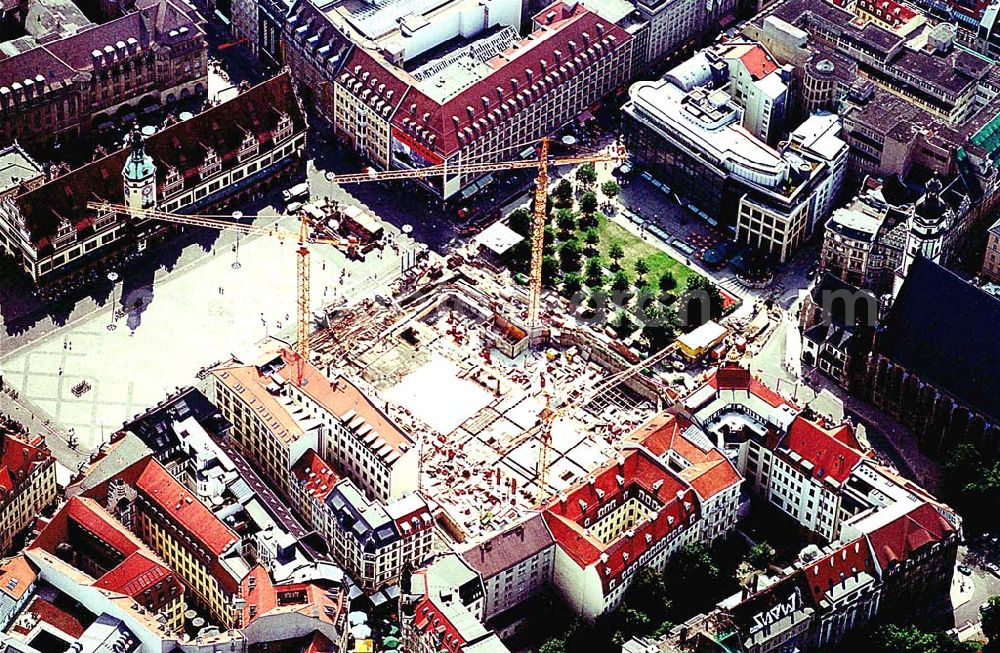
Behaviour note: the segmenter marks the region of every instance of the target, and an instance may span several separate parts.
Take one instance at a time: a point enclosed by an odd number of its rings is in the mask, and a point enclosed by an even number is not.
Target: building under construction
[[[402,428],[409,431],[420,446],[420,490],[434,505],[438,521],[455,541],[475,541],[514,523],[543,500],[568,488],[614,456],[623,437],[657,410],[657,398],[672,396],[657,375],[642,374],[604,335],[566,319],[557,303],[543,303],[542,316],[547,324],[562,324],[548,329],[542,345],[528,347],[527,294],[507,277],[474,261],[452,260],[449,267],[429,260],[396,283],[392,297],[366,301],[330,316],[330,328],[314,335],[312,351],[320,363],[362,380]]]

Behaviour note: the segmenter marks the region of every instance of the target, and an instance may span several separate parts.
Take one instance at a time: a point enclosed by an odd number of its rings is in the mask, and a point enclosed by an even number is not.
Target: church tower
[[[916,202],[908,223],[908,227],[901,265],[897,271],[893,291],[894,298],[905,278],[913,261],[920,256],[939,263],[941,259],[944,237],[951,225],[953,214],[952,208],[940,197],[944,186],[936,175],[927,183],[925,195]]]
[[[151,157],[146,154],[142,135],[137,126],[132,132],[129,138],[131,152],[122,171],[123,176],[125,205],[133,211],[150,208],[154,206],[157,200],[156,193],[156,168]]]

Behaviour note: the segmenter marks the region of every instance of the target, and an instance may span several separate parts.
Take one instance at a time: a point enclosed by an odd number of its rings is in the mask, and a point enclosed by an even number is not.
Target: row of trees
[[[671,560],[663,574],[649,567],[642,567],[637,570],[618,610],[599,618],[593,625],[578,619],[566,632],[548,640],[538,649],[539,653],[620,652],[622,645],[634,636],[655,636],[669,631],[673,626],[711,607],[725,591],[723,575],[711,552],[700,544],[691,544],[680,550]]]

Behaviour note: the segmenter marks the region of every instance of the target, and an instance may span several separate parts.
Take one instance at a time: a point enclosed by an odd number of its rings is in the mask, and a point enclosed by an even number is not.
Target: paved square
[[[251,352],[263,337],[277,335],[291,341],[294,337],[296,282],[295,244],[260,238],[243,238],[239,248],[239,267],[229,245],[217,244],[218,255],[206,254],[197,246],[187,248],[180,264],[171,272],[159,269],[152,284],[134,287],[125,272],[125,297],[119,282],[114,303],[126,311],[110,330],[111,308],[107,305],[52,331],[40,339],[0,358],[5,380],[23,397],[49,415],[56,425],[76,433],[81,451],[92,449],[134,415],[156,403],[176,387],[193,384],[200,369],[236,354]],[[349,261],[336,249],[317,246],[312,249],[311,305],[316,309],[342,295],[352,297],[369,296],[400,271],[400,257],[390,248],[369,255],[364,262]],[[342,285],[339,274],[345,267],[349,271]],[[85,381],[90,389],[78,386]]]

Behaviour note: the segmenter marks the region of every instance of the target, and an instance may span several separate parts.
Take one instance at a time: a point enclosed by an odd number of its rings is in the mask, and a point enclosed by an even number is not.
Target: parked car
[[[959,565],[958,564],[957,569],[961,574],[966,575],[968,576],[972,574],[972,571],[968,566],[964,565]]]

